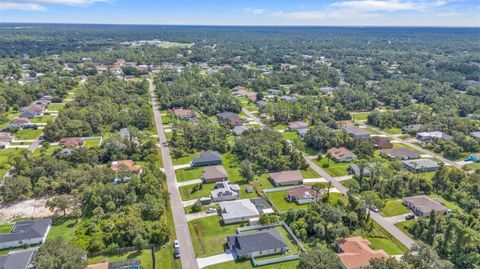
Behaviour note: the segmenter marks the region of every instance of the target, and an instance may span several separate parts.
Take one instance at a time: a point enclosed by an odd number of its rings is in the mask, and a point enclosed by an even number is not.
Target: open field
[[[383,209],[380,213],[382,216],[387,217],[395,216],[408,213],[411,211],[403,205],[401,200],[387,200]]]
[[[52,103],[48,105],[47,109],[50,111],[59,111],[63,109],[65,105],[65,103]]]
[[[316,159],[314,160],[313,161],[330,175],[336,177],[348,175],[348,167],[353,163],[339,163],[326,157],[325,157],[320,160],[320,161]]]
[[[175,170],[176,177],[178,182],[186,181],[190,180],[197,179],[201,178],[203,175],[204,167],[198,167],[192,168],[194,167],[191,167],[187,168],[179,169]]]
[[[21,129],[21,130],[14,134],[15,138],[19,140],[37,139],[41,134],[42,132],[42,130],[38,129]]]

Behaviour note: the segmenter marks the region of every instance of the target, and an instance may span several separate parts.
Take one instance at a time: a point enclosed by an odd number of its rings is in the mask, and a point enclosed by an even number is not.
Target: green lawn
[[[366,128],[361,128],[364,130],[368,132],[373,135],[377,135],[381,133],[376,130],[372,128],[368,127]]]
[[[462,210],[456,203],[448,201],[442,197],[438,195],[434,194],[432,194],[428,197],[436,199],[441,200],[444,205],[449,209],[453,211],[454,210]]]
[[[366,112],[362,113],[352,113],[351,115],[353,120],[356,121],[360,121],[367,120],[370,113]]]
[[[412,219],[414,220],[408,220],[396,223],[394,225],[403,232],[409,237],[413,239],[414,239],[412,234],[409,232],[409,228],[413,226],[417,221],[417,219]]]
[[[273,128],[273,130],[279,131],[280,130],[284,130],[288,128],[288,126],[284,124],[277,124],[279,125],[275,125]]]
[[[261,189],[268,189],[276,187],[272,184],[272,183],[267,173],[264,174],[258,175],[256,175],[254,180],[253,183],[254,184]]]
[[[5,225],[0,225],[0,234],[5,233],[10,233],[13,227],[13,224],[3,224]]]
[[[320,175],[310,167],[309,167],[305,170],[301,170],[301,172],[304,178],[320,178]]]
[[[15,156],[20,156],[22,153],[28,151],[25,149],[18,149],[13,148],[9,149],[0,149],[0,176],[3,176],[7,171],[10,167]]]
[[[468,170],[472,170],[474,171],[480,169],[480,163],[468,163],[470,164],[466,164],[465,166]]]
[[[226,241],[226,236],[232,235],[236,235],[236,229],[241,226],[240,224],[224,225],[221,224],[221,219],[217,216],[212,216],[204,218],[198,219],[191,221],[188,223],[194,249],[197,257],[204,257],[224,253],[224,245]]]
[[[286,140],[299,140],[300,138],[300,137],[296,131],[290,131],[286,132],[283,132],[282,135]]]
[[[316,159],[313,160],[318,166],[324,170],[329,174],[332,176],[336,177],[348,175],[348,167],[352,164],[350,163],[338,163],[326,157],[324,157],[319,161]]]
[[[395,255],[402,254],[406,251],[404,251],[390,240],[385,238],[367,238],[371,243],[370,247],[375,250],[382,249],[388,254],[391,255]]]
[[[43,155],[53,155],[54,151],[61,148],[61,146],[57,145],[54,146],[50,145],[46,150],[42,147],[38,147],[32,154],[32,156],[38,157],[36,156],[41,156],[43,152]]]
[[[383,131],[389,134],[400,134],[402,133],[402,129],[400,128],[386,128],[388,129],[383,129]]]
[[[233,269],[251,269],[255,268],[264,269],[296,269],[299,262],[298,260],[297,260],[281,263],[272,264],[258,267],[253,267],[253,266],[249,260],[246,261],[232,261],[218,264],[206,267],[204,268],[207,269],[226,269],[224,268]]]
[[[199,156],[201,154],[197,153],[193,153],[185,156],[183,156],[177,159],[173,158],[172,159],[174,165],[178,165],[187,164],[191,162],[193,158],[195,158]]]
[[[19,131],[14,135],[16,139],[21,140],[37,139],[41,134],[42,132],[42,130],[38,129],[22,129]]]
[[[88,264],[94,264],[99,263],[105,261],[113,262],[117,261],[121,261],[133,258],[138,258],[141,262],[141,269],[151,269],[153,265],[151,249],[145,249],[140,252],[135,251],[129,252],[123,254],[115,255],[104,255],[93,257],[88,259]]]
[[[179,169],[175,170],[176,177],[178,182],[188,181],[189,180],[198,179],[202,177],[203,175],[204,167],[198,167],[192,168],[194,167],[191,167],[187,168]]]
[[[408,213],[411,211],[409,209],[404,206],[401,200],[387,200],[384,207],[382,211],[380,212],[382,216],[387,217],[395,216]]]
[[[174,259],[173,255],[174,251],[172,246],[170,243],[162,247],[155,253],[156,261],[156,269],[180,269],[181,267],[180,260],[178,259]]]
[[[281,212],[285,212],[289,210],[288,209],[292,208],[301,209],[308,208],[309,204],[307,204],[299,205],[294,202],[290,202],[286,199],[287,193],[286,189],[285,191],[281,191],[271,192],[267,193],[268,198],[269,198],[277,210]]]
[[[59,111],[63,109],[65,105],[65,103],[52,103],[46,108],[50,111]]]
[[[48,234],[47,239],[48,240],[54,239],[60,237],[62,237],[65,241],[69,242],[72,240],[77,224],[77,220],[73,218],[69,218],[68,216],[66,217],[60,217],[53,220],[53,223]]]
[[[179,187],[179,189],[182,200],[186,201],[187,200],[197,199],[203,197],[210,197],[211,190],[212,191],[215,187],[215,183],[209,183],[207,184],[205,183],[200,185],[203,187],[200,190],[193,192],[194,187],[198,185],[196,184]]]
[[[352,185],[358,185],[358,184],[357,180],[356,180],[352,178],[353,179],[351,179],[340,181],[340,183],[348,189],[351,188]]]
[[[30,122],[35,123],[47,123],[54,120],[55,116],[53,115],[42,115],[44,116],[36,117],[30,120]]]
[[[84,147],[89,148],[99,147],[100,145],[100,138],[95,138],[97,139],[84,139]]]

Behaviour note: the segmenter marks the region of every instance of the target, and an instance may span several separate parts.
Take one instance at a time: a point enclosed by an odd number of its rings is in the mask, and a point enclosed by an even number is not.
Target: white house
[[[18,222],[14,225],[11,232],[4,234],[0,234],[0,249],[5,249],[23,246],[26,245],[31,245],[42,244],[45,240],[47,236],[52,223],[51,219],[41,219],[37,220]]]
[[[244,199],[240,200],[220,202],[219,204],[221,209],[220,211],[224,224],[229,224],[233,223],[246,222],[252,218],[256,218],[260,215],[255,205],[248,199]]]

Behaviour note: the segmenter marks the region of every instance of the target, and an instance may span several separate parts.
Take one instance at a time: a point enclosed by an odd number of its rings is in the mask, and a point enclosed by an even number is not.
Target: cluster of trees
[[[270,171],[279,171],[299,169],[306,169],[308,166],[301,153],[287,142],[280,133],[272,130],[249,130],[242,136],[236,139],[234,149],[240,160],[245,160],[251,163],[254,171],[258,173]],[[242,166],[249,166],[244,163]]]
[[[197,150],[213,150],[221,152],[226,152],[229,147],[227,140],[227,136],[231,133],[225,128],[219,125],[211,124],[207,120],[201,119],[199,121],[193,124],[182,122],[176,125],[172,132],[170,142],[173,158],[179,158],[189,153],[192,153]]]
[[[89,82],[78,89],[75,100],[71,102],[60,113],[56,120],[48,124],[44,131],[46,141],[53,142],[65,137],[86,136],[98,135],[111,130],[118,130],[125,127],[133,126],[141,130],[148,129],[153,126],[153,120],[151,116],[151,108],[148,104],[147,99],[147,94],[148,84],[145,80],[139,83],[127,82],[119,79],[111,78],[105,75],[100,75],[89,78]]]

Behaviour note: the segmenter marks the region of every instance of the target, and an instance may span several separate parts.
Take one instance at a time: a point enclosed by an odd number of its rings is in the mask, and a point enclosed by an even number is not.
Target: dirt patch
[[[38,199],[32,199],[20,201],[3,206],[0,207],[0,223],[5,223],[17,218],[40,218],[49,217],[55,215],[53,212],[48,209],[45,205],[49,198],[40,198]]]

